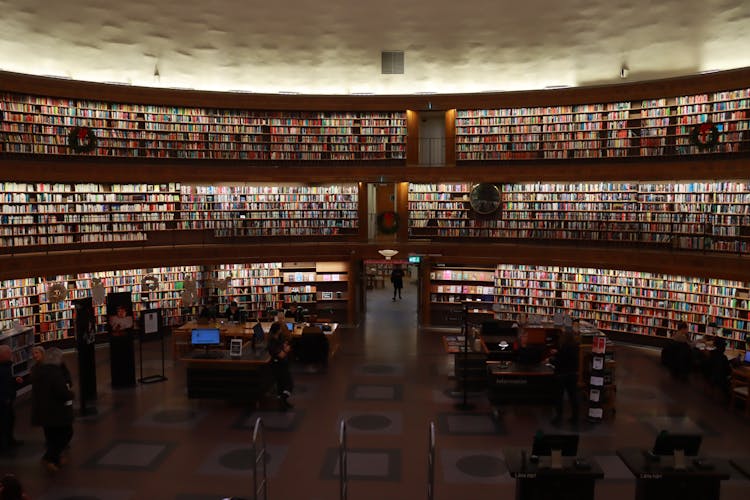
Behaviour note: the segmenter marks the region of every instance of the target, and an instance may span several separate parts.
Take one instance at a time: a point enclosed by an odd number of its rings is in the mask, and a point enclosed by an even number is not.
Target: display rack
[[[614,417],[616,410],[616,365],[613,346],[604,335],[595,335],[593,339],[593,344],[586,346],[581,346],[581,364],[584,369],[579,372],[587,387],[585,401],[586,415],[589,422],[598,422],[606,418]]]

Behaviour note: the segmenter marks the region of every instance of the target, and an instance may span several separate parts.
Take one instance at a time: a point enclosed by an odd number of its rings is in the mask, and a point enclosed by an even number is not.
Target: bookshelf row
[[[601,330],[641,335],[665,336],[675,331],[678,323],[683,321],[689,324],[692,333],[725,338],[733,346],[744,349],[746,341],[750,341],[750,284],[736,281],[607,269],[543,266],[502,265],[481,270],[466,267],[447,266],[433,267],[430,273],[430,296],[434,319],[439,322],[446,319],[446,308],[460,308],[463,301],[470,300],[477,304],[474,308],[504,319],[519,320],[522,315],[535,315],[550,318],[560,312],[592,322]],[[494,281],[492,286],[487,285],[487,279],[492,274]]]
[[[305,161],[322,160],[341,161],[404,160],[406,152],[406,112],[315,112],[238,110],[122,104],[5,93],[0,95],[0,140],[3,152],[42,155],[77,155],[68,145],[69,135],[74,127],[87,127],[95,132],[97,139],[95,151],[87,154],[109,157],[211,159]]]
[[[750,183],[743,181],[719,182],[688,182],[648,183],[628,182],[503,184],[498,186],[501,193],[499,210],[490,216],[478,216],[470,209],[469,194],[473,186],[469,183],[449,184],[410,184],[408,198],[410,238],[461,238],[608,241],[667,246],[671,248],[733,252],[750,252]]]
[[[750,150],[750,88],[729,91],[628,102],[520,108],[457,110],[456,121],[456,157],[458,161],[630,157],[689,155],[708,153],[733,153]],[[709,123],[716,127],[716,144],[712,147],[700,147],[693,142],[692,136],[697,125]]]
[[[73,245],[93,242],[146,241],[152,232],[183,230],[212,230],[215,237],[260,236],[304,236],[308,237],[354,235],[358,233],[359,194],[357,184],[310,186],[294,184],[213,186],[170,184],[67,184],[0,182],[0,246],[8,249],[53,245]]]
[[[69,339],[74,336],[72,300],[95,296],[95,289],[103,287],[104,293],[127,291],[131,294],[136,317],[144,310],[161,309],[164,326],[178,325],[197,314],[199,305],[214,302],[222,314],[231,301],[236,301],[250,318],[256,318],[269,309],[281,309],[295,303],[301,303],[300,296],[305,295],[304,307],[337,321],[345,321],[348,304],[348,264],[340,262],[306,262],[307,292],[296,290],[301,283],[284,278],[298,273],[296,264],[262,263],[222,265],[208,267],[186,266],[124,270],[16,279],[0,281],[0,332],[23,327],[32,327],[37,342],[48,342]],[[106,304],[95,305],[98,333],[106,332]],[[48,290],[55,284],[64,286],[68,295],[63,301],[53,302],[48,296]],[[155,281],[157,285],[154,290],[147,286]]]
[[[82,154],[114,158],[162,158],[300,162],[405,162],[407,137],[406,111],[377,112],[277,111],[226,109],[129,104],[6,93],[0,93],[0,151],[13,154],[65,156]],[[693,155],[711,153],[734,153],[750,151],[750,88],[718,92],[632,101],[571,105],[485,109],[459,109],[455,115],[456,161],[461,162],[543,159],[613,158]],[[69,135],[74,127],[89,127],[97,137],[94,152],[76,153],[69,145]],[[695,145],[693,137],[696,127],[708,123],[715,125],[716,143],[709,147]]]

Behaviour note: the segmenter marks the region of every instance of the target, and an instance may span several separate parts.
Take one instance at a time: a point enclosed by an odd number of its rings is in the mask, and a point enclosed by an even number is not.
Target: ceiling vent
[[[381,54],[382,67],[381,74],[404,74],[404,51],[383,51]]]

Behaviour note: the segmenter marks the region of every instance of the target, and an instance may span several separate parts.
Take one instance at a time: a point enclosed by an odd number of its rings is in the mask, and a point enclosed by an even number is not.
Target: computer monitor
[[[698,434],[682,434],[672,433],[665,431],[661,431],[656,437],[652,451],[652,454],[656,456],[674,456],[679,450],[686,456],[697,456],[699,451],[702,440],[702,436]]]
[[[743,363],[746,365],[750,365],[750,350],[747,350],[745,353],[743,360]]]
[[[552,434],[538,433],[534,438],[531,455],[534,456],[551,456],[554,451],[559,451],[562,456],[576,456],[579,439],[579,434]]]
[[[295,326],[293,322],[287,322],[286,325],[287,329],[291,332],[293,332]]]
[[[216,346],[221,345],[220,329],[202,328],[200,329],[193,329],[191,333],[191,345],[196,346]]]

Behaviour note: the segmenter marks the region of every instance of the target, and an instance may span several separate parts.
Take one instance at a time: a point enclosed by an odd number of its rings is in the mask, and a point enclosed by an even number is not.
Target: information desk
[[[540,457],[539,463],[530,463],[528,450],[524,462],[523,449],[503,449],[509,474],[516,479],[516,500],[594,500],[595,481],[604,477],[604,473],[597,462],[588,458],[562,457],[562,468],[554,469],[549,467],[550,457]]]
[[[229,323],[218,321],[212,321],[206,324],[202,324],[192,321],[173,329],[172,333],[173,347],[173,355],[175,359],[181,358],[194,349],[190,344],[191,334],[192,330],[198,328],[218,328],[225,347],[228,347],[228,341],[232,338],[240,338],[246,341],[250,341],[254,333],[253,328],[256,322],[249,322],[238,324]],[[330,350],[329,352],[331,356],[335,353],[339,345],[338,332],[339,323],[328,323],[331,329],[323,332],[329,340]],[[297,323],[291,333],[293,338],[301,336],[306,325],[305,323]],[[260,322],[266,335],[268,333],[272,322]]]
[[[674,461],[672,457],[660,457],[658,461],[650,457],[648,450],[629,448],[616,451],[618,455],[636,478],[636,500],[718,500],[720,496],[720,481],[729,479],[731,472],[731,467],[727,459],[702,459],[702,463],[693,457],[685,457],[686,468],[681,470],[673,468]]]
[[[487,362],[487,372],[489,379],[489,387],[488,396],[492,404],[500,404],[524,402],[537,402],[551,404],[555,402],[558,394],[557,381],[554,375],[554,369],[550,366],[544,364],[524,365],[513,362]]]
[[[260,349],[254,352],[249,347],[244,350],[241,358],[230,358],[226,350],[208,351],[216,357],[206,358],[204,350],[197,350],[183,357],[181,361],[185,363],[187,372],[187,385],[188,399],[219,399],[244,401],[257,403],[270,388],[272,384],[270,357],[265,349]]]

